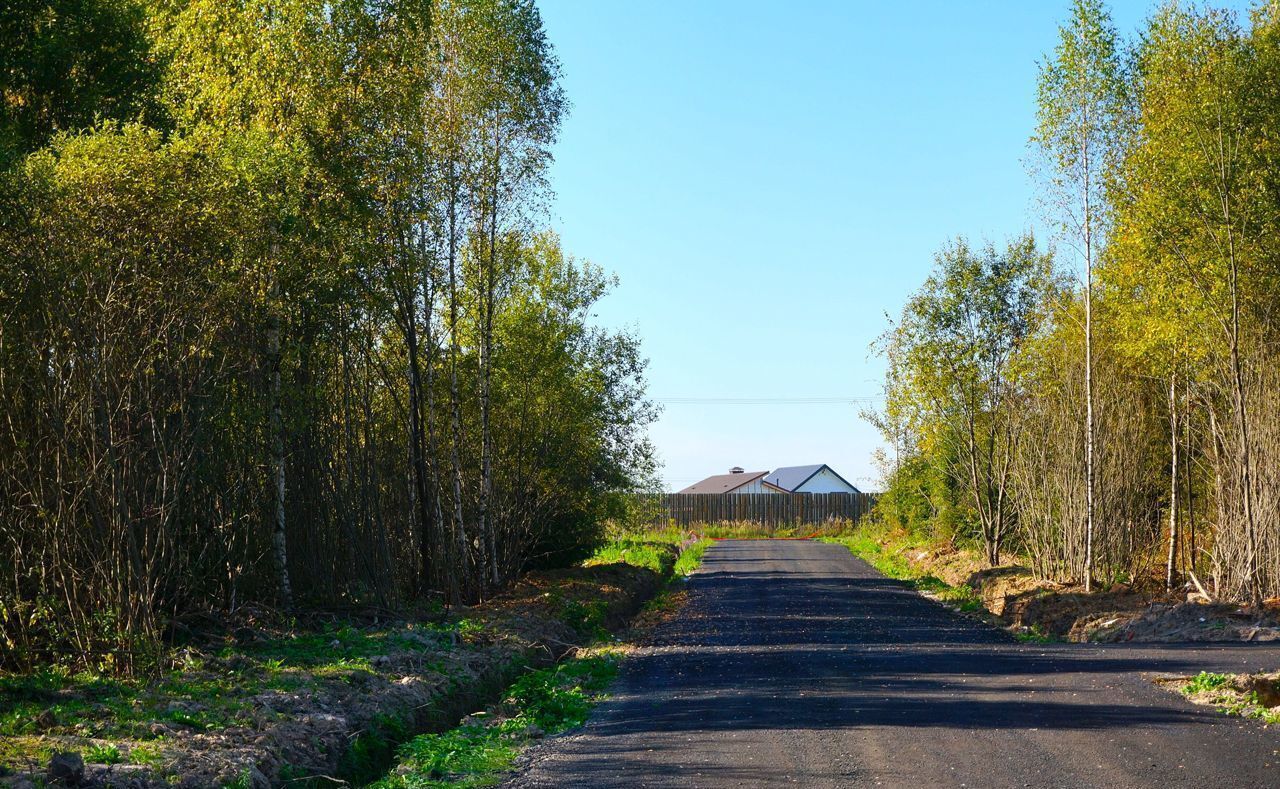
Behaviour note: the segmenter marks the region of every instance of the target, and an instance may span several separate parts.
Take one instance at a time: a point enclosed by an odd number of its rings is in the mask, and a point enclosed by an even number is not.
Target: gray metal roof
[[[764,482],[787,491],[793,492],[821,470],[825,468],[856,491],[858,489],[825,464],[816,464],[792,467],[783,467],[775,470],[765,478]]]

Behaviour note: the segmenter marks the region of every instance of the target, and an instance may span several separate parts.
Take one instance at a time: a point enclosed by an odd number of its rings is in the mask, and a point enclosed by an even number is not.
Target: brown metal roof
[[[677,492],[681,494],[720,494],[732,491],[766,475],[768,471],[734,473],[711,476]]]

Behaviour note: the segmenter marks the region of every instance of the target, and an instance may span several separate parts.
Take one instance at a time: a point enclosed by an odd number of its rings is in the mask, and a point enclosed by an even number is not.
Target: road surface
[[[1280,648],[1264,646],[1019,644],[1001,632],[961,617],[873,570],[841,546],[805,541],[722,541],[707,552],[702,569],[689,580],[689,603],[678,618],[659,627],[648,645],[626,661],[617,683],[582,730],[546,740],[525,755],[509,787],[727,787],[732,786],[889,787],[1280,787],[1280,730],[1191,705],[1150,683],[1154,676],[1280,668]]]

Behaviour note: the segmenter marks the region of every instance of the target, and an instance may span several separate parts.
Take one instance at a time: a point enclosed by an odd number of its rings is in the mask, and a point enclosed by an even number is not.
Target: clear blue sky
[[[1067,0],[988,2],[623,2],[619,0],[539,0],[547,31],[562,61],[571,110],[555,153],[553,222],[567,250],[617,273],[622,283],[597,311],[601,324],[636,330],[650,359],[649,391],[657,399],[862,397],[879,395],[883,369],[868,347],[928,272],[934,251],[957,234],[998,241],[1041,224],[1023,161],[1034,118],[1036,63],[1053,46]],[[878,476],[870,458],[880,439],[852,404],[750,405],[669,404],[651,432],[672,490],[739,464],[751,470],[824,462],[861,487],[875,489]],[[1113,3],[1115,23],[1125,35],[1135,31],[1154,3]]]

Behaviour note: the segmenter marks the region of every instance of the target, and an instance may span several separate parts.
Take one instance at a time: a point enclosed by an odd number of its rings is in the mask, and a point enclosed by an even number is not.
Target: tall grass
[[[952,585],[926,570],[914,567],[904,556],[907,551],[921,547],[919,540],[901,532],[891,532],[881,528],[871,527],[845,535],[821,537],[821,541],[845,546],[855,556],[863,560],[887,577],[908,582],[917,590],[964,611],[978,611],[984,608],[981,598],[973,588],[964,584]]]
[[[555,666],[526,674],[511,686],[493,723],[472,723],[438,734],[420,735],[400,748],[400,766],[384,779],[372,785],[378,789],[417,789],[421,787],[477,787],[494,785],[502,773],[510,767],[521,750],[541,736],[558,733],[582,725],[586,720],[592,706],[616,674],[619,659],[615,654],[603,653],[567,660]]]

